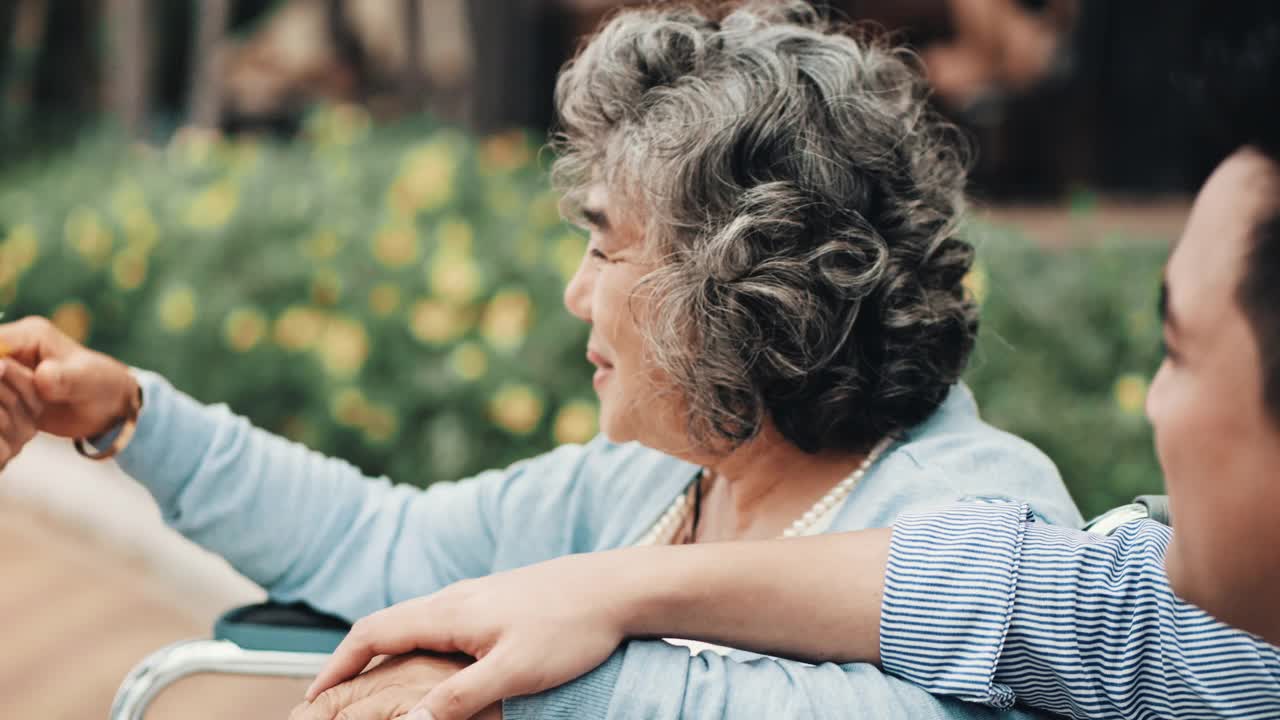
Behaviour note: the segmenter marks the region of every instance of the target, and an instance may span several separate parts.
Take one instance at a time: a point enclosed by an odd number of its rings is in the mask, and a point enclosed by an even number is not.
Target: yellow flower
[[[308,349],[316,344],[328,321],[322,312],[314,308],[303,306],[293,306],[288,308],[277,318],[274,328],[274,339],[279,346],[289,351],[300,351]]]
[[[223,150],[223,140],[217,131],[191,126],[186,126],[175,133],[169,147],[169,152],[175,153],[184,161],[194,167],[201,167],[209,163],[215,155]]]
[[[407,223],[396,223],[381,230],[373,239],[375,258],[386,267],[393,269],[403,267],[413,262],[417,259],[419,251],[419,244],[417,235],[413,227]]]
[[[362,425],[366,439],[375,444],[385,444],[393,439],[398,429],[399,421],[397,415],[393,409],[384,405],[376,404],[371,404],[366,407]]]
[[[194,229],[209,230],[223,227],[235,214],[239,200],[236,186],[230,180],[224,180],[210,186],[201,192],[189,206],[186,216],[186,223]]]
[[[349,427],[358,427],[363,424],[367,413],[368,403],[361,391],[357,388],[349,387],[339,390],[330,400],[330,413],[339,424]]]
[[[370,114],[362,107],[354,104],[344,103],[321,109],[313,114],[308,124],[307,133],[317,147],[340,147],[353,144],[367,135],[371,124]]]
[[[250,136],[241,136],[228,145],[230,151],[229,155],[231,170],[237,174],[244,175],[253,169],[261,155],[261,145],[258,140]]]
[[[524,132],[516,129],[490,136],[481,143],[479,155],[479,166],[482,173],[491,174],[502,172],[510,172],[528,164],[533,159],[533,149]]]
[[[457,346],[450,355],[450,363],[453,370],[457,375],[465,380],[474,381],[485,375],[488,368],[488,360],[487,355],[483,348],[475,343],[467,342]]]
[[[520,384],[510,384],[502,387],[492,398],[489,405],[489,413],[491,418],[497,425],[514,434],[523,435],[531,433],[537,426],[543,414],[543,406],[542,401],[529,386]]]
[[[167,330],[174,333],[184,332],[190,328],[196,318],[196,301],[194,292],[188,287],[184,286],[169,289],[161,300],[159,310],[161,325]]]
[[[980,265],[975,263],[970,269],[962,281],[963,285],[969,292],[974,301],[979,305],[983,304],[987,295],[988,284],[985,269]]]
[[[32,266],[39,255],[39,242],[34,225],[27,223],[23,223],[12,228],[3,246],[3,262],[12,267],[18,272],[24,272]]]
[[[567,404],[561,408],[555,420],[553,433],[556,441],[561,444],[578,443],[585,443],[597,434],[598,421],[596,405],[583,401],[575,401]]]
[[[544,238],[536,231],[530,228],[525,228],[518,239],[515,254],[522,269],[530,269],[536,266],[545,246]]]
[[[415,303],[410,312],[410,329],[415,338],[425,343],[433,344],[446,343],[465,332],[467,323],[461,308],[441,301],[427,299]]]
[[[472,227],[466,220],[456,217],[451,217],[442,221],[437,228],[436,233],[441,251],[463,255],[470,253],[474,238],[474,231]]]
[[[332,157],[326,166],[330,176],[338,185],[346,185],[351,180],[353,173],[353,169],[351,159],[346,155],[339,155],[341,156]]]
[[[343,103],[333,107],[330,118],[331,138],[335,144],[346,145],[352,144],[367,135],[371,125],[371,117],[365,108],[359,105],[351,103]]]
[[[480,270],[469,254],[454,253],[441,249],[435,256],[428,268],[430,286],[435,294],[455,303],[464,303],[474,299],[480,289]]]
[[[110,255],[113,244],[112,236],[95,211],[85,208],[77,208],[68,218],[65,224],[65,232],[67,240],[71,247],[82,256],[87,263],[94,267],[102,266]]]
[[[359,372],[366,360],[370,349],[368,334],[363,325],[356,321],[345,317],[334,317],[326,324],[320,341],[319,350],[324,366],[329,373],[337,377],[350,377]]]
[[[112,277],[114,282],[121,290],[130,291],[136,289],[142,285],[146,278],[148,267],[147,256],[141,252],[127,249],[117,254],[112,264]]]
[[[311,284],[311,299],[314,304],[324,306],[334,306],[342,295],[342,279],[335,271],[329,268],[322,268],[317,270]]]
[[[135,181],[126,181],[113,192],[111,202],[113,210],[119,219],[124,220],[130,212],[140,209],[145,209],[146,205],[145,193]]]
[[[266,334],[267,328],[267,320],[261,312],[252,308],[239,308],[229,313],[224,324],[224,337],[228,345],[233,349],[239,352],[246,352],[256,347]]]
[[[518,192],[506,182],[491,184],[487,194],[488,205],[500,216],[508,216],[513,214],[520,208],[520,197]]]
[[[340,250],[342,243],[334,231],[325,229],[317,232],[302,242],[302,253],[311,260],[320,261],[332,259]]]
[[[553,191],[545,191],[531,201],[529,209],[529,218],[535,229],[544,230],[550,229],[561,221],[559,206],[560,195]]]
[[[555,244],[553,252],[553,263],[566,283],[570,281],[577,271],[581,263],[587,247],[587,241],[581,234],[574,232],[567,232]]]
[[[377,285],[370,290],[368,301],[371,312],[380,317],[390,316],[399,307],[401,300],[400,289],[394,284],[384,282]]]
[[[1135,373],[1129,373],[1118,377],[1113,387],[1113,397],[1118,408],[1127,414],[1137,416],[1143,414],[1146,398],[1148,385],[1145,377]]]
[[[532,302],[527,293],[520,290],[511,290],[497,293],[486,308],[481,324],[481,331],[486,340],[497,349],[510,352],[515,350],[523,343],[529,328],[532,316]]]
[[[90,333],[92,321],[91,316],[86,306],[78,301],[69,301],[59,306],[51,316],[51,322],[64,333],[78,343],[85,343],[88,339]]]
[[[143,253],[147,253],[157,244],[159,236],[159,228],[148,210],[140,206],[128,209],[122,217],[126,242],[132,247]]]
[[[445,204],[452,198],[456,160],[448,146],[439,140],[415,148],[406,155],[401,171],[390,187],[388,194],[388,202],[392,210],[402,215],[411,217],[420,211],[435,209]]]

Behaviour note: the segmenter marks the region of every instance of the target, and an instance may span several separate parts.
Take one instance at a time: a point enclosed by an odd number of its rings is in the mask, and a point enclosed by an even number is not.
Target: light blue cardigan
[[[364,477],[353,467],[255,428],[223,406],[204,406],[174,389],[159,375],[138,371],[146,402],[133,443],[119,456],[120,465],[153,493],[167,522],[189,538],[218,554],[281,601],[304,601],[321,610],[354,619],[396,602],[431,593],[453,582],[568,554],[621,547],[636,542],[693,477],[697,467],[636,444],[615,445],[600,437],[584,446],[563,446],[541,456],[455,483],[438,483],[425,490]],[[655,641],[632,641],[589,675],[549,692],[505,702],[506,718],[911,718],[987,717],[996,711],[931,696],[866,664],[816,666],[740,653],[724,658],[707,653],[692,658],[686,649]],[[968,389],[958,386],[931,419],[909,432],[864,478],[836,517],[832,531],[888,526],[896,516],[978,495],[1025,500],[1047,522],[1077,526],[1082,521],[1052,463],[1031,445],[982,423]]]

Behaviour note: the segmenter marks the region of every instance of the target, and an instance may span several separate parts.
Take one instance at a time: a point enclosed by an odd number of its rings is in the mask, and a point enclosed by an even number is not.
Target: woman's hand
[[[125,365],[107,356],[84,347],[65,335],[46,319],[33,316],[12,323],[0,324],[0,356],[8,356],[33,371],[34,383],[44,407],[37,426],[38,430],[65,437],[93,437],[107,431],[125,414],[137,392],[136,382]]]
[[[470,659],[414,653],[390,658],[364,673],[330,688],[310,701],[302,703],[291,712],[289,720],[391,720],[395,718],[404,718],[425,694],[469,665]],[[501,720],[501,709],[495,705],[481,710],[475,717],[479,720]]]
[[[478,661],[433,687],[419,704],[439,720],[463,720],[500,699],[543,691],[585,674],[607,659],[624,637],[681,637],[812,662],[879,662],[879,627],[884,577],[892,531],[886,528],[786,540],[631,548],[567,556],[512,571],[457,583],[435,594],[402,603],[359,620],[306,693],[309,699],[361,671],[373,657],[423,650],[471,655]]]
[[[10,358],[0,359],[0,471],[8,464],[36,434],[39,420],[44,410],[44,404],[37,393],[33,372]]]
[[[540,692],[585,674],[609,657],[624,637],[622,601],[633,596],[626,587],[628,568],[616,552],[569,556],[489,577],[459,582],[433,595],[406,601],[358,621],[306,694],[310,701],[361,670],[374,656],[402,654],[416,650],[468,654],[477,661],[431,687],[418,704],[438,720],[464,720],[495,702],[510,697]]]

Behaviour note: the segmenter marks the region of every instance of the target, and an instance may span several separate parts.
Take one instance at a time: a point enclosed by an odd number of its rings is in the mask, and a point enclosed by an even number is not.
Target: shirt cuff
[[[1011,689],[994,681],[995,671],[1007,634],[1013,605],[1023,541],[1031,515],[1027,504],[1001,502],[955,506],[927,513],[902,515],[894,524],[885,579],[880,628],[880,649],[883,669],[938,695],[947,695],[1000,708],[1010,708],[1016,700]]]
[[[503,701],[502,716],[504,720],[603,720],[607,717],[610,703],[622,668],[624,650],[618,649],[604,663],[585,675],[558,687],[533,695],[513,697]]]
[[[540,694],[507,700],[503,706],[504,720],[562,719],[567,720],[603,720],[608,717],[610,707],[626,709],[626,718],[681,718],[691,662],[701,662],[685,648],[659,640],[633,640],[622,645],[606,662],[590,673],[566,684]]]

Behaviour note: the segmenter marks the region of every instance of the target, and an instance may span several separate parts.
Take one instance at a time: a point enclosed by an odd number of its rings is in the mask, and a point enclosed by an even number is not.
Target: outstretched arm
[[[508,718],[591,706],[599,712],[579,716],[627,718],[637,706],[676,717],[720,717],[737,703],[758,703],[784,714],[797,702],[858,702],[873,674],[887,695],[908,703],[898,684],[861,665],[807,667],[787,661],[764,660],[745,664],[706,654],[690,659],[682,648],[639,640],[612,651],[623,637],[689,637],[814,662],[872,662],[934,694],[1000,707],[1023,704],[1076,717],[1215,716],[1272,717],[1280,710],[1280,651],[1255,637],[1224,625],[1172,596],[1160,565],[1169,530],[1153,523],[1133,523],[1112,539],[1035,523],[1024,505],[1004,504],[959,506],[901,518],[892,530],[873,530],[783,541],[627,549],[565,558],[464,583],[376,614],[359,624],[313,687],[313,693],[357,672],[370,656],[419,649],[466,652],[480,660],[435,688],[422,702],[440,720],[452,720],[505,697]]]

